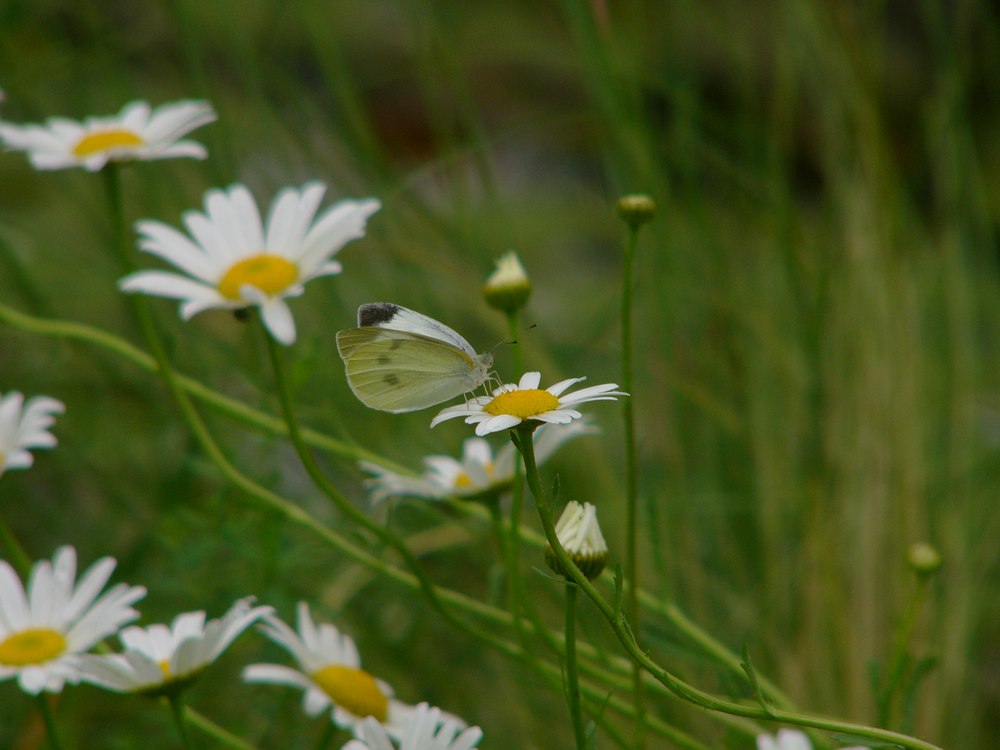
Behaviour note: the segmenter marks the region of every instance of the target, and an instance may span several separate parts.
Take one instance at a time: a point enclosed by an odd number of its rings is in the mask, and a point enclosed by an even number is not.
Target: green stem
[[[315,750],[326,750],[334,740],[338,730],[338,726],[331,721],[327,721],[323,731],[319,737],[315,746]]]
[[[639,586],[637,541],[638,517],[638,479],[634,411],[634,395],[632,371],[632,291],[635,254],[640,224],[630,223],[623,264],[623,273],[621,299],[621,389],[630,395],[622,400],[625,467],[626,535],[625,577],[626,581],[626,610],[633,627],[638,634],[640,626],[640,609],[638,601]],[[636,725],[633,746],[639,750],[645,746],[644,735],[644,718],[645,711],[641,670],[637,663],[632,665],[633,692],[638,718]]]
[[[24,580],[27,580],[33,566],[33,562],[27,554],[23,547],[8,525],[4,517],[0,514],[0,542],[9,550],[9,554],[13,562],[14,567]]]
[[[916,587],[894,635],[892,651],[886,673],[886,681],[877,698],[879,724],[887,725],[890,721],[894,699],[901,685],[908,657],[908,646],[914,630],[929,589],[930,577],[919,575]]]
[[[191,742],[187,728],[185,716],[185,709],[180,691],[170,693],[168,700],[172,715],[181,739],[181,743],[185,750],[192,750],[193,746]]]
[[[576,605],[576,598],[577,588],[569,582],[566,587],[565,644],[566,691],[570,714],[573,726],[577,750],[586,750],[586,735],[583,721],[577,667],[575,639]]]
[[[809,727],[856,736],[915,750],[943,750],[936,745],[896,732],[815,715],[778,709],[770,706],[752,706],[721,698],[701,690],[680,679],[651,659],[639,645],[625,615],[606,601],[576,565],[560,543],[555,532],[552,510],[549,506],[541,483],[535,459],[531,434],[533,428],[530,424],[516,428],[518,438],[515,443],[524,458],[527,483],[535,498],[536,506],[548,543],[573,580],[595,605],[608,622],[614,634],[631,658],[659,682],[680,698],[700,707],[737,716]]]
[[[54,717],[47,693],[42,692],[37,697],[39,707],[43,720],[52,750],[61,750],[61,744],[59,740]]]
[[[227,731],[199,713],[189,706],[185,706],[185,719],[188,724],[196,728],[222,746],[238,750],[257,750],[254,746],[246,742],[241,738]]]

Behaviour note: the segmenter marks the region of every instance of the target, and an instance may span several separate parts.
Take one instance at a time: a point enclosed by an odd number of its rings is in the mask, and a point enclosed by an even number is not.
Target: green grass
[[[15,122],[110,113],[130,99],[208,98],[220,120],[194,135],[210,148],[210,160],[141,164],[124,173],[127,216],[175,223],[210,188],[245,180],[265,204],[279,188],[318,178],[338,197],[376,195],[385,203],[365,238],[342,251],[343,276],[314,282],[293,306],[301,339],[290,353],[300,414],[307,425],[415,468],[424,454],[456,451],[469,432],[456,422],[428,431],[431,412],[398,417],[367,410],[352,398],[333,341],[363,301],[393,300],[454,325],[482,351],[507,335],[503,318],[483,305],[478,288],[502,251],[515,246],[535,283],[519,348],[546,383],[586,373],[594,384],[618,378],[618,284],[625,231],[613,208],[619,194],[642,191],[656,198],[657,219],[642,232],[637,259],[635,369],[645,587],[673,602],[736,654],[747,643],[755,664],[802,709],[870,723],[878,718],[869,670],[884,667],[915,581],[905,561],[911,543],[929,540],[945,558],[910,643],[913,654],[937,658],[907,714],[894,713],[891,724],[947,748],[991,749],[1000,730],[1000,690],[995,667],[1000,641],[1000,462],[1000,304],[998,20],[986,2],[951,5],[623,3],[578,3],[240,3],[0,2],[1,116]],[[202,607],[219,616],[235,597],[253,593],[289,618],[301,597],[356,638],[367,666],[409,701],[430,700],[484,727],[487,747],[568,747],[572,736],[562,697],[530,672],[448,627],[419,596],[363,569],[274,514],[251,508],[202,455],[156,377],[101,347],[0,325],[0,389],[53,395],[69,407],[54,429],[61,445],[0,480],[0,513],[35,560],[70,542],[87,562],[107,553],[121,561],[115,579],[148,586],[146,622]],[[30,314],[88,323],[144,345],[121,293],[99,178],[79,171],[35,173],[20,154],[0,156],[0,301]],[[152,302],[178,370],[259,409],[279,413],[265,350],[251,329],[218,312],[181,324],[171,302]],[[240,684],[240,665],[279,654],[249,634],[191,691],[190,705],[260,747],[311,748],[321,728],[300,715],[297,695]],[[597,503],[613,555],[623,558],[621,421],[616,404],[593,406],[604,435],[570,444],[544,472],[559,473],[562,497]],[[82,687],[65,693],[56,714],[73,747],[176,747],[165,710]],[[350,535],[308,482],[287,441],[202,409],[236,465]],[[463,521],[467,536],[442,538],[423,559],[433,580],[486,600],[501,601],[494,545],[484,524]],[[747,698],[749,688],[698,654],[661,617],[647,613],[641,641],[654,657],[700,686]],[[653,694],[648,711],[715,747],[753,747],[691,706]],[[40,727],[31,702],[11,682],[0,684],[0,748],[29,747]],[[543,563],[527,548],[527,585],[552,627],[560,623],[558,589],[530,569]],[[391,513],[396,530],[451,529],[453,522],[407,503]],[[592,608],[582,601],[582,636],[616,656],[621,652]],[[363,505],[359,471],[336,457],[323,459],[338,486]],[[499,348],[497,370],[512,381],[509,352]],[[650,747],[673,746],[651,734]]]

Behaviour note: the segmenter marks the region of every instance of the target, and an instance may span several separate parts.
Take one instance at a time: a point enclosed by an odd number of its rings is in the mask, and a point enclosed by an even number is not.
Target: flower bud
[[[496,309],[506,312],[515,312],[524,306],[531,292],[531,282],[515,251],[511,250],[506,253],[496,261],[496,269],[486,280],[483,291],[487,304]]]
[[[617,202],[617,207],[620,217],[629,225],[635,227],[648,222],[652,220],[655,212],[655,204],[650,196],[643,194],[633,194],[620,197]]]
[[[942,559],[940,554],[937,549],[928,543],[920,542],[912,545],[908,552],[908,561],[910,566],[917,575],[923,577],[932,575],[939,570],[942,564]]]
[[[604,568],[608,557],[608,548],[601,531],[596,515],[596,507],[589,503],[582,504],[571,500],[566,506],[555,528],[557,538],[574,563],[589,580],[594,580]],[[550,546],[547,546],[545,555],[548,566],[556,573],[568,579],[572,578]]]

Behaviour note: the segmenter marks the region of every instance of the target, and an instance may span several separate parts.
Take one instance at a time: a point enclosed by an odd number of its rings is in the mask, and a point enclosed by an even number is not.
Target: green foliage
[[[764,675],[801,709],[872,722],[879,707],[865,665],[890,662],[913,575],[906,563],[911,544],[930,540],[945,560],[913,628],[897,727],[947,747],[988,750],[1000,733],[1000,697],[995,674],[1000,616],[999,492],[1000,292],[998,285],[1000,24],[988,3],[655,3],[263,2],[90,2],[10,0],[0,5],[1,117],[16,123],[115,112],[129,99],[207,98],[221,116],[195,136],[209,147],[209,160],[137,164],[123,173],[126,216],[176,223],[209,189],[244,180],[265,203],[279,188],[319,178],[331,187],[327,198],[375,195],[384,203],[365,238],[342,251],[343,275],[314,282],[292,306],[300,336],[289,356],[299,416],[305,425],[414,469],[427,453],[457,453],[468,432],[458,421],[429,431],[430,412],[399,416],[372,412],[352,399],[333,340],[361,303],[389,299],[453,325],[481,352],[507,335],[504,321],[478,294],[496,256],[515,247],[533,282],[519,355],[548,382],[586,373],[594,384],[618,378],[618,282],[625,229],[614,208],[619,195],[641,191],[655,200],[656,218],[643,228],[636,257],[634,399],[638,436],[642,582],[658,602],[675,603],[731,651],[743,643],[749,690],[657,612],[645,613],[638,641],[695,685],[766,705]],[[358,564],[271,511],[251,506],[201,454],[156,375],[100,346],[0,324],[0,392],[46,393],[67,403],[54,451],[36,452],[35,467],[0,478],[0,514],[35,560],[72,543],[85,564],[107,553],[120,560],[114,580],[147,585],[146,622],[201,608],[218,617],[238,597],[252,593],[290,619],[299,598],[356,638],[366,666],[410,702],[429,701],[484,727],[487,747],[567,747],[571,734],[558,686],[451,629],[420,596]],[[0,155],[0,303],[34,315],[91,324],[145,347],[123,295],[99,178],[81,171],[34,172],[20,154]],[[257,747],[313,748],[324,727],[299,711],[299,695],[239,682],[240,665],[281,658],[274,646],[248,634],[191,690],[189,705]],[[152,304],[176,370],[257,409],[280,413],[262,341],[230,314],[210,311],[182,324],[171,301]],[[444,518],[404,504],[389,515],[391,528],[414,541],[433,581],[488,601],[498,560],[486,522],[447,508]],[[392,556],[336,514],[308,481],[287,441],[211,408],[200,409],[235,465],[378,555]],[[598,411],[602,435],[574,443],[548,465],[562,497],[598,504],[613,559],[622,559],[622,441],[617,410]],[[57,720],[77,746],[167,748],[177,744],[162,707],[81,687],[59,701]],[[717,746],[750,749],[755,726],[716,724],[688,705],[656,695],[646,700],[652,718]],[[0,684],[0,748],[20,747],[39,731],[33,703],[9,682]],[[367,507],[359,469],[342,455],[322,454],[323,467],[357,507]],[[607,662],[622,652],[582,597],[580,633]],[[524,582],[545,623],[558,623],[562,588],[531,574]],[[598,702],[597,747],[631,735],[628,722]],[[510,346],[498,348],[497,371],[512,382]],[[541,564],[540,550],[524,546],[524,569]],[[649,747],[683,746],[650,733]]]

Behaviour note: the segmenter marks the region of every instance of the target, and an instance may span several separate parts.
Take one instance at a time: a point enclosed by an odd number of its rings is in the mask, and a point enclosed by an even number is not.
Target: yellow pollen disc
[[[170,660],[163,660],[157,663],[160,668],[163,675],[165,681],[171,680],[172,676],[170,668]]]
[[[0,664],[8,666],[24,666],[43,663],[49,661],[62,654],[67,649],[67,643],[63,635],[57,631],[47,628],[31,628],[9,636],[0,643]]]
[[[461,490],[464,489],[470,489],[473,485],[471,478],[467,473],[463,472],[455,476],[454,485],[455,489]]]
[[[240,288],[245,285],[250,285],[269,295],[277,294],[293,284],[298,279],[298,269],[292,262],[280,256],[265,254],[260,254],[237,262],[229,269],[218,284],[219,292],[229,300],[241,300]]]
[[[134,132],[121,129],[91,133],[85,136],[75,145],[72,151],[73,155],[80,158],[85,158],[101,152],[116,148],[140,146],[144,144],[144,140]]]
[[[373,677],[362,670],[341,665],[329,665],[319,670],[311,675],[312,680],[327,694],[334,704],[341,706],[355,716],[363,718],[370,716],[381,722],[385,722],[388,714],[388,698],[381,690]]]
[[[484,411],[494,416],[505,415],[510,415],[525,419],[559,408],[558,398],[545,390],[534,389],[532,390],[515,390],[499,394],[483,407]]]

